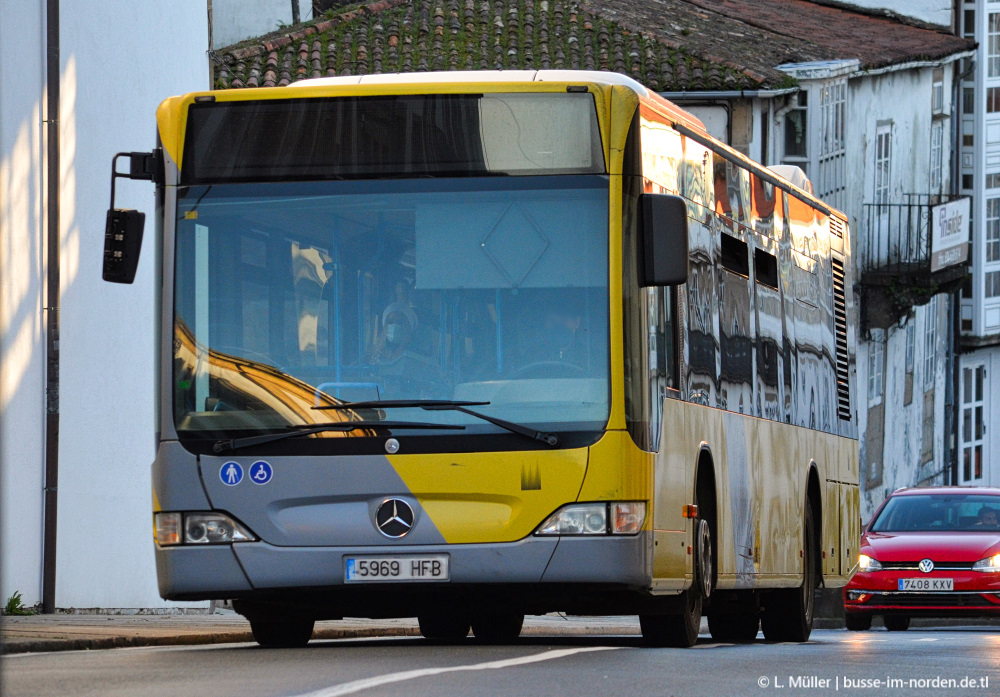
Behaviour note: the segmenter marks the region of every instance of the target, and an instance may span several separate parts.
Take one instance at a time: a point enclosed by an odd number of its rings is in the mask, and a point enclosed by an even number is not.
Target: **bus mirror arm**
[[[640,212],[639,283],[640,287],[681,285],[687,281],[688,269],[688,228],[687,207],[684,199],[674,195],[645,193],[641,195],[639,203]]]
[[[117,178],[123,177],[135,180],[149,180],[158,183],[162,182],[162,160],[159,149],[152,152],[119,153],[114,156],[112,164],[111,191],[111,201],[106,220],[104,256],[102,278],[109,282],[131,284],[134,280],[140,255],[145,216],[143,212],[131,209],[119,209],[115,207],[115,185]],[[129,157],[129,172],[118,172],[117,163],[120,157]]]

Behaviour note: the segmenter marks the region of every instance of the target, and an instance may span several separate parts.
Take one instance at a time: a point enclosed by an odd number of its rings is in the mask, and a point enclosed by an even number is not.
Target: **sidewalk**
[[[135,615],[67,614],[24,616],[3,616],[0,620],[0,653],[13,653],[114,648],[118,647],[212,644],[253,641],[249,624],[243,617],[229,611],[220,614],[186,615]],[[640,635],[637,617],[566,617],[559,615],[526,618],[522,636],[559,635],[566,636],[596,634]],[[317,622],[312,639],[334,639],[400,636],[420,636],[416,618],[381,620],[349,618],[344,620]]]

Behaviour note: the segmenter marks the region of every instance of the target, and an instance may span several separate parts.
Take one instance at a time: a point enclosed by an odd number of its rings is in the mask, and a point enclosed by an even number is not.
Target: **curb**
[[[250,629],[235,631],[219,631],[199,633],[190,633],[160,636],[114,636],[90,639],[38,639],[16,640],[0,645],[0,654],[5,654],[83,650],[95,650],[130,647],[181,646],[252,642],[253,638]],[[413,626],[394,628],[348,629],[320,628],[313,633],[312,640],[318,640],[410,636],[420,636],[419,630]]]

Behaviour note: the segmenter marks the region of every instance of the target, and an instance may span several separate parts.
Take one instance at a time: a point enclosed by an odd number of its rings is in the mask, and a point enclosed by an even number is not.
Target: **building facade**
[[[0,3],[0,155],[0,602],[19,591],[26,606],[42,602],[46,578],[53,584],[48,600],[56,608],[152,608],[166,605],[158,597],[151,541],[150,464],[154,456],[153,345],[154,284],[151,245],[144,252],[135,286],[124,288],[100,280],[112,155],[120,151],[149,150],[155,145],[155,108],[164,97],[208,86],[207,15],[204,0],[149,3],[114,0],[63,2],[33,0]],[[134,181],[118,185],[117,206],[154,212],[153,188]],[[50,66],[58,81],[58,103],[49,89],[47,54],[57,48],[60,63]],[[60,279],[55,293],[45,292],[56,268]],[[57,481],[45,471],[55,463],[59,469]],[[54,233],[53,264],[46,243]]]

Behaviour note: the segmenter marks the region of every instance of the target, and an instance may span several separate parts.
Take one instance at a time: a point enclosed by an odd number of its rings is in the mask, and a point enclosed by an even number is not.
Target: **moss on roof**
[[[759,88],[766,78],[728,62],[690,53],[675,37],[663,38],[632,29],[592,12],[579,3],[550,0],[381,0],[298,26],[289,32],[224,49],[216,58],[215,88],[238,88],[282,85],[313,77],[438,70],[557,69],[609,70],[627,74],[656,91],[734,90]]]

